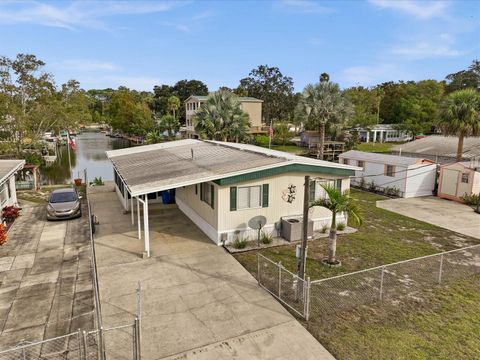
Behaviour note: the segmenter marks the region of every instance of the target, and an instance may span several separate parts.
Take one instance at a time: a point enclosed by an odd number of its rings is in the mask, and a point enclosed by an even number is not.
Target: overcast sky
[[[54,74],[58,83],[74,78],[80,81],[84,88],[100,88],[124,86],[140,90],[152,90],[154,85],[172,84],[181,79],[197,79],[206,83],[211,91],[221,86],[237,87],[239,79],[247,76],[251,69],[261,64],[279,67],[283,74],[293,77],[296,90],[300,91],[306,84],[317,81],[320,73],[328,72],[333,80],[345,87],[355,85],[371,86],[386,81],[433,79],[442,80],[448,74],[468,67],[473,59],[480,59],[480,2],[475,0],[463,1],[401,1],[387,0],[318,2],[309,0],[259,1],[165,1],[147,2],[29,1],[17,2],[5,0],[0,3],[0,55],[12,57],[21,52],[34,54],[47,63],[46,70]]]

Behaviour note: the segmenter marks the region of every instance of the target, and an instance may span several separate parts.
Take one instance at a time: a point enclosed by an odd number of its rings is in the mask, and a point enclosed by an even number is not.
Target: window
[[[365,162],[361,160],[357,160],[357,166],[363,168],[364,168],[365,164]]]
[[[207,203],[210,207],[214,208],[214,185],[212,185],[208,183],[202,183],[200,188],[201,192],[200,197],[203,202]]]
[[[343,160],[343,164],[348,165],[349,163],[349,159],[344,158]]]
[[[252,209],[262,207],[268,207],[269,197],[269,184],[265,184],[261,185],[252,186],[244,187],[230,187],[230,210],[232,211],[246,209]]]
[[[469,174],[467,173],[462,173],[461,180],[462,183],[467,183],[468,185],[469,181]]]
[[[385,165],[385,176],[394,177],[395,177],[395,166],[391,165]]]

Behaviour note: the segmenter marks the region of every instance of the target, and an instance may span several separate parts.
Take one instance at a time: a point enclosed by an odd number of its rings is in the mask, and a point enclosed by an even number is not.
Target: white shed
[[[440,170],[438,197],[458,201],[463,203],[463,196],[465,195],[480,194],[480,167],[472,161],[473,162],[459,162],[451,164],[443,165]]]
[[[15,174],[23,168],[25,164],[25,160],[0,160],[0,206],[1,204],[0,210],[7,206],[12,206],[17,205],[17,201],[15,181]]]
[[[407,198],[432,195],[436,185],[437,166],[432,160],[398,156],[386,154],[372,153],[352,150],[339,155],[339,161],[341,164],[352,165],[362,168],[362,170],[357,170],[354,178],[351,179],[351,184],[357,186],[375,187],[377,189],[391,194],[395,193],[399,196]]]

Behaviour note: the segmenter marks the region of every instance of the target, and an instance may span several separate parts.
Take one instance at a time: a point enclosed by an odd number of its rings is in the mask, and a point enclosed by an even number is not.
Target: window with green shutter
[[[230,187],[230,211],[236,211],[237,209],[237,187]]]
[[[315,200],[316,190],[316,181],[314,180],[310,180],[309,187],[309,195],[310,201],[314,201]]]
[[[342,179],[337,179],[335,183],[336,188],[341,191],[342,181]]]
[[[210,205],[212,208],[213,210],[214,208],[214,194],[215,190],[214,185],[211,185],[211,200]]]
[[[269,184],[263,184],[262,195],[262,207],[268,207],[269,203]]]

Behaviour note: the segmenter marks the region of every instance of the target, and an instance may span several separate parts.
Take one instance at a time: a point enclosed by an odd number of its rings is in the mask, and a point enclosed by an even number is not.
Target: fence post
[[[383,290],[384,276],[385,266],[383,266],[381,270],[381,274],[380,287],[380,301],[383,301]]]
[[[304,303],[305,304],[304,313],[306,322],[307,321],[309,320],[310,308],[310,294],[311,282],[310,277],[307,277],[306,287]],[[304,285],[305,287],[305,282]]]
[[[141,360],[141,347],[140,328],[140,322],[139,318],[136,317],[134,321],[134,329],[135,339],[134,337],[135,354],[134,359],[137,360]]]
[[[87,360],[88,358],[87,351],[88,347],[87,340],[87,335],[86,331],[84,331],[82,332],[82,336],[83,352],[83,360]],[[81,331],[80,328],[79,331]]]
[[[257,280],[258,284],[261,284],[260,271],[260,256],[257,252]]]
[[[105,360],[105,354],[104,335],[104,330],[103,326],[100,326],[98,334],[99,338],[99,359],[101,360]]]
[[[281,300],[281,280],[282,270],[282,266],[281,262],[278,262],[278,271],[279,269],[278,276],[278,295]]]
[[[438,279],[438,283],[441,284],[442,279],[443,265],[444,254],[442,252],[440,259],[440,263]]]

